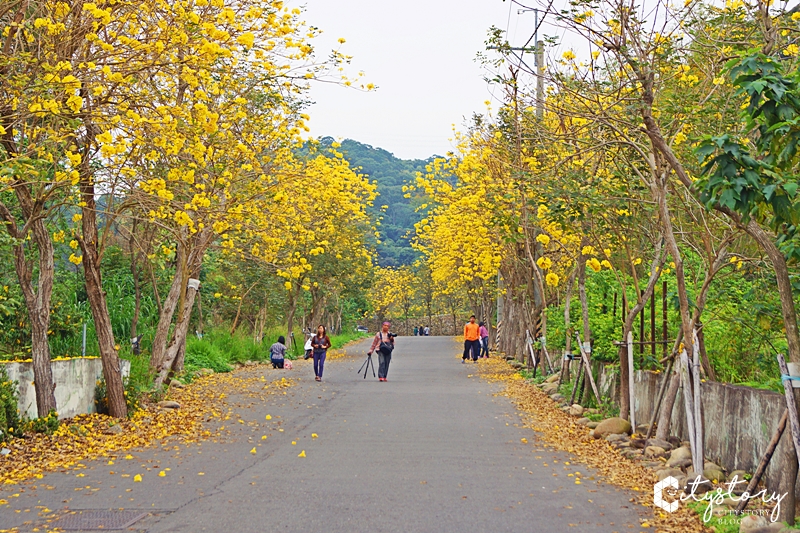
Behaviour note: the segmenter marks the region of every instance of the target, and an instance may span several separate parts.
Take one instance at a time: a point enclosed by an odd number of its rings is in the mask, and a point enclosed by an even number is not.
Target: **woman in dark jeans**
[[[331,342],[323,325],[319,325],[316,334],[311,340],[311,344],[313,352],[315,379],[317,381],[322,381],[322,377],[327,350],[331,347]]]
[[[285,340],[284,336],[279,336],[278,341],[270,347],[270,358],[274,369],[278,368],[283,369],[284,367],[285,353],[286,351]]]

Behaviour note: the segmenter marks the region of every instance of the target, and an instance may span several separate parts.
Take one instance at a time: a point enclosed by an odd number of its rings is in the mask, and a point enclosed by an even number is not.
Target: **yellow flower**
[[[592,255],[595,253],[595,249],[591,246],[584,246],[582,250],[582,255]]]
[[[547,274],[545,278],[547,285],[552,286],[554,287],[558,285],[559,281],[559,276],[556,274],[551,272]]]
[[[565,61],[570,61],[574,60],[576,56],[572,50],[566,50],[562,55],[563,59],[567,60]]]
[[[599,260],[598,262],[598,259],[593,257],[587,261],[587,265],[595,272],[599,272],[601,269],[601,264]]]
[[[546,246],[548,245],[550,241],[550,237],[545,234],[541,234],[536,237],[536,241],[540,242],[542,245]]]
[[[539,267],[543,270],[548,270],[552,267],[552,262],[550,258],[544,257],[540,257],[536,262]]]

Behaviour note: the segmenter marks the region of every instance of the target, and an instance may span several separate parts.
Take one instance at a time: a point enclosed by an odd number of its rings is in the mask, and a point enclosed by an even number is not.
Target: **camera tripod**
[[[360,375],[361,371],[364,370],[364,379],[366,379],[368,371],[371,367],[373,373],[373,377],[376,377],[375,369],[374,368],[374,364],[372,360],[372,354],[368,353],[366,359],[357,373]]]

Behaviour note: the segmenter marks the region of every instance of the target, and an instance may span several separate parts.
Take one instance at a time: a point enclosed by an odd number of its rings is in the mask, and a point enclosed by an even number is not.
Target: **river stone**
[[[647,434],[649,428],[649,424],[638,424],[636,427],[636,432],[640,434],[645,435]]]
[[[561,406],[560,408],[563,412],[568,413],[570,409],[568,406],[564,405],[565,406]]]
[[[746,486],[747,482],[745,476],[749,474],[743,470],[734,470],[727,476],[727,481],[733,481],[735,477],[737,482],[745,481],[745,483],[741,483],[737,484],[737,487]]]
[[[696,494],[703,494],[708,491],[713,489],[713,485],[712,480],[703,473],[700,480],[702,482],[697,484],[695,491]],[[687,482],[693,482],[697,479],[697,475],[692,468],[687,468],[686,479],[687,477]],[[691,487],[686,490],[691,492]]]
[[[180,408],[180,404],[178,402],[170,400],[166,400],[158,402],[157,406],[161,408],[170,409],[178,409]]]
[[[591,421],[586,424],[586,426],[590,429],[596,429],[600,422],[596,421]]]
[[[579,416],[583,415],[584,411],[584,407],[578,404],[573,404],[573,405],[569,407],[569,414],[573,416]]]
[[[585,412],[589,414],[595,414],[599,413],[599,410],[596,408],[587,408]]]
[[[556,402],[558,402],[564,400],[564,396],[559,393],[556,393],[551,395],[551,399]]]
[[[196,376],[204,376],[214,374],[214,370],[206,368],[202,368],[198,370],[195,373]]]
[[[545,383],[553,383],[557,382],[559,378],[559,374],[554,374],[545,379]]]
[[[117,435],[123,433],[123,429],[120,425],[116,424],[111,426],[110,426],[103,431],[104,434],[111,435]]]
[[[692,457],[691,450],[687,447],[681,447],[675,449],[671,452],[669,460],[667,462],[667,466],[672,467],[678,467],[678,468],[686,466],[691,463]]]
[[[644,456],[648,458],[659,457],[664,457],[667,453],[665,449],[661,447],[657,446],[646,446]]]
[[[585,417],[581,418],[579,418],[576,422],[577,424],[587,426],[590,421],[590,419]]]
[[[726,479],[724,472],[720,468],[716,467],[712,468],[706,467],[703,472],[703,476],[707,479],[713,482],[718,483],[725,481]]]
[[[661,481],[667,477],[671,476],[677,479],[683,476],[683,472],[677,468],[665,468],[657,471],[656,475],[659,481]]]
[[[545,393],[549,394],[558,390],[558,386],[557,383],[546,383],[542,388],[542,389]]]
[[[628,439],[628,435],[624,433],[614,433],[606,435],[605,440],[611,443],[619,442],[621,441],[625,441]],[[595,430],[595,438],[597,438],[597,427]]]
[[[605,437],[612,434],[631,434],[631,426],[628,421],[618,417],[613,417],[608,419],[601,421],[595,429],[594,437],[597,439]]]
[[[667,451],[672,450],[673,446],[667,441],[661,439],[655,438],[651,438],[646,441],[646,446],[655,446],[660,447]]]
[[[765,517],[756,515],[746,515],[740,522],[739,533],[753,533],[760,532],[764,528],[766,528],[769,524]]]

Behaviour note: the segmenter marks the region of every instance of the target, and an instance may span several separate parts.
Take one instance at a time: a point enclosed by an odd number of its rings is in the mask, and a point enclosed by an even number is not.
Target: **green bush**
[[[46,434],[47,435],[52,435],[59,427],[60,423],[57,412],[55,410],[51,410],[46,417],[35,418],[26,422],[25,425],[25,430],[29,432]]]
[[[21,436],[21,422],[18,410],[18,397],[16,389],[16,382],[12,382],[9,378],[5,368],[0,364],[0,442],[4,442],[9,435]]]
[[[230,372],[232,367],[228,364],[228,360],[220,349],[207,338],[199,339],[191,336],[187,341],[185,361],[186,370],[190,371],[195,371],[203,368],[207,368],[217,372]],[[237,351],[236,356],[240,356]]]

